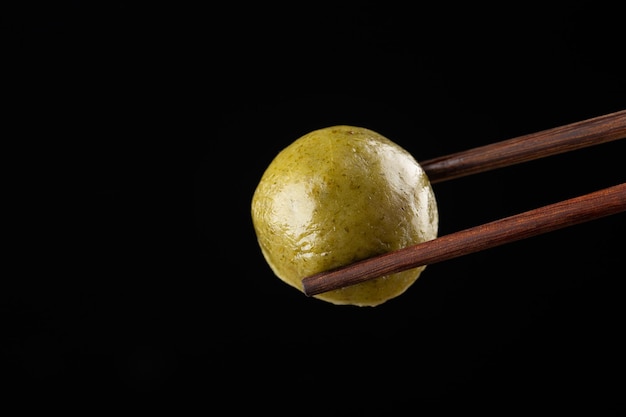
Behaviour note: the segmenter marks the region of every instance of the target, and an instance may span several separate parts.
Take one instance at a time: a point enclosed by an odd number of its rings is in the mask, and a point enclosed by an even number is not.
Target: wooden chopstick
[[[302,280],[304,293],[310,296],[352,285],[389,274],[443,261],[592,220],[626,211],[626,182],[618,185],[467,229],[412,246],[363,260],[346,266],[312,275]],[[615,140],[626,138],[626,111],[621,111],[567,125],[426,161],[421,164],[434,183],[490,170]]]
[[[420,164],[427,174],[431,183],[437,183],[452,179],[470,175],[570,151],[619,139],[626,138],[626,109],[593,118],[487,145],[420,162]]]
[[[429,241],[370,258],[336,269],[319,273],[302,279],[304,293],[309,296],[356,284],[371,279],[423,265],[436,263],[566,227],[618,213],[626,211],[626,183],[614,186],[491,222],[440,237]]]

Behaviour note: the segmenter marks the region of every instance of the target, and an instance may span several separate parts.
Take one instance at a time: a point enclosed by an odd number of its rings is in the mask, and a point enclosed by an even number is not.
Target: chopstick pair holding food
[[[626,211],[626,183],[621,184],[440,237],[437,236],[438,216],[431,184],[626,138],[626,114],[625,110],[417,163],[401,148],[375,132],[348,126],[337,126],[310,133],[282,151],[264,174],[253,198],[252,215],[258,240],[264,256],[277,276],[307,295],[337,304],[376,306],[403,293],[428,265]],[[302,175],[287,175],[295,170]],[[278,164],[287,170],[275,169]]]

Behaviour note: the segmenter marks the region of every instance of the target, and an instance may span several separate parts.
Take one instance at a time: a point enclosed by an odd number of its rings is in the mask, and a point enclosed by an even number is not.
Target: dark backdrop
[[[304,296],[274,277],[258,249],[250,218],[251,196],[265,168],[282,148],[311,130],[335,124],[351,124],[377,130],[423,160],[625,109],[626,85],[620,11],[596,1],[573,1],[562,7],[516,3],[510,6],[392,4],[384,2],[193,6],[172,2],[141,3],[64,1],[2,6],[4,66],[12,71],[5,79],[6,206],[10,209],[5,218],[9,247],[2,296],[2,373],[10,382],[9,398],[19,398],[22,406],[73,407],[84,410],[135,406],[145,411],[192,406],[202,412],[256,410],[278,414],[392,415],[425,411],[429,406],[504,410],[550,406],[566,410],[601,404],[615,409],[621,406],[623,302],[622,294],[625,217],[620,214],[430,266],[405,294],[376,308],[336,306]],[[434,185],[439,206],[441,235],[624,182],[624,140]]]

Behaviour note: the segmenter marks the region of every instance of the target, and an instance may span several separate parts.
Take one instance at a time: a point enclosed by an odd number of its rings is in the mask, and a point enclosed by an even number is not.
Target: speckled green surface
[[[366,258],[436,238],[438,228],[438,212],[435,198],[428,178],[412,155],[395,143],[375,132],[365,128],[340,125],[313,131],[296,140],[277,155],[265,171],[253,195],[251,211],[253,223],[262,253],[275,274],[286,283],[302,291],[301,281],[304,277]],[[314,296],[319,299],[337,304],[376,306],[405,292],[424,270],[424,266]]]

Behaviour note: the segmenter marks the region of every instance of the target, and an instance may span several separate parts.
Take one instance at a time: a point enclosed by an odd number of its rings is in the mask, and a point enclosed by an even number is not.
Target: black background
[[[596,1],[575,1],[561,7],[524,3],[424,6],[419,4],[384,2],[232,5],[214,7],[162,2],[139,3],[64,1],[1,6],[6,98],[5,224],[9,246],[2,295],[3,374],[11,384],[7,394],[25,407],[40,405],[84,410],[125,407],[150,410],[195,408],[201,412],[257,410],[277,414],[396,415],[423,411],[430,407],[505,410],[550,406],[562,410],[601,405],[617,411],[622,407],[623,316],[622,293],[625,217],[620,214],[430,266],[405,294],[376,308],[336,306],[302,295],[273,276],[257,245],[250,218],[251,196],[265,168],[282,148],[311,130],[337,124],[351,124],[377,130],[423,160],[625,109],[626,89],[621,12]],[[434,185],[440,212],[440,235],[624,182],[624,140]]]

